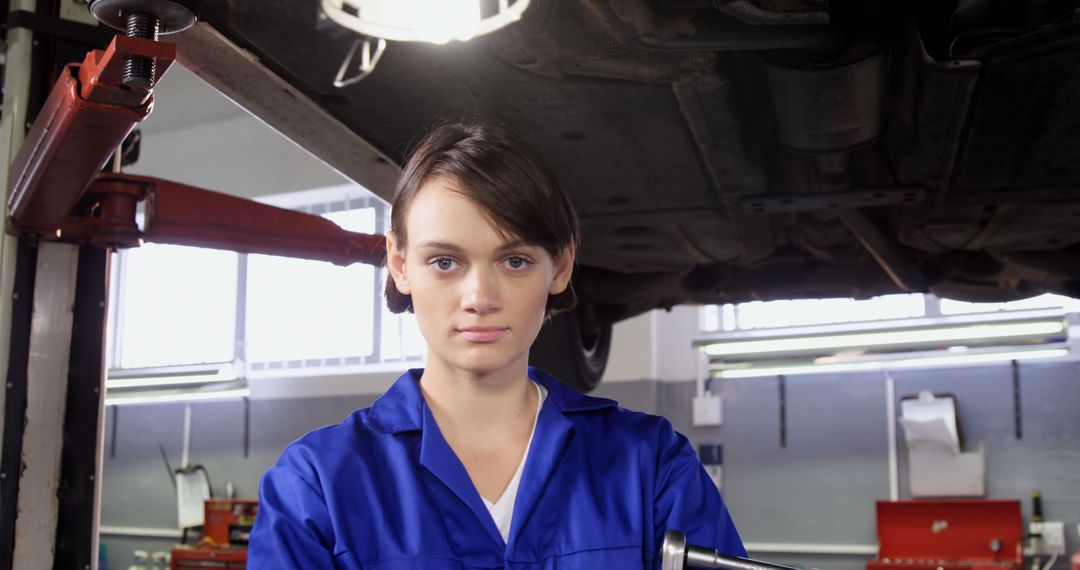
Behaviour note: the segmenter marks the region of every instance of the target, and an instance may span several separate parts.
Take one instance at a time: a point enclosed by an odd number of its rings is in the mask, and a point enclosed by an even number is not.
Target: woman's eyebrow
[[[522,240],[515,240],[517,241],[508,242],[501,245],[495,251],[502,252],[517,249],[530,246],[529,244]]]
[[[421,249],[431,249],[446,250],[456,252],[465,252],[464,248],[458,245],[449,242],[437,241],[425,241],[416,245]],[[503,252],[517,249],[525,247],[530,247],[528,243],[522,240],[517,240],[505,243],[496,248],[496,252]]]
[[[431,249],[448,250],[458,252],[465,251],[462,247],[452,243],[439,241],[427,241],[417,244],[417,247],[423,249]]]

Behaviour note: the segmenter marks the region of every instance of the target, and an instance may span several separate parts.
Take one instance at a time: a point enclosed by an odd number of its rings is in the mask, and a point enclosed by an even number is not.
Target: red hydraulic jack
[[[175,59],[175,45],[143,38],[116,36],[106,50],[90,51],[82,64],[67,65],[38,116],[12,166],[8,232],[15,235],[111,248],[137,247],[145,242],[185,245],[320,260],[343,265],[359,262],[381,266],[385,256],[384,237],[346,231],[324,218],[157,178],[100,172],[132,130],[153,110],[153,89],[124,85],[122,78],[125,59],[136,57],[155,61],[155,84]],[[136,213],[140,201],[144,206],[144,227],[137,226]]]

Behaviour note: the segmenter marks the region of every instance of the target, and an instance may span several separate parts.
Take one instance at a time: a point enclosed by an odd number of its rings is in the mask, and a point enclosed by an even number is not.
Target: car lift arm
[[[99,172],[134,127],[150,114],[153,104],[152,90],[124,87],[121,76],[124,59],[131,56],[156,59],[158,79],[175,59],[175,46],[164,42],[117,36],[106,50],[92,50],[81,65],[69,65],[57,83],[12,166],[12,183],[9,193],[9,233],[42,239],[109,247],[133,247],[149,242],[186,245],[321,260],[343,265],[359,262],[381,266],[385,253],[384,237],[346,231],[325,218],[156,178],[118,174],[103,174]],[[146,222],[141,230],[135,221],[138,203],[143,202]]]
[[[0,450],[0,568],[96,568],[101,490],[105,331],[108,304],[109,248],[138,246],[148,241],[322,260],[344,265],[356,262],[381,265],[385,249],[384,237],[345,231],[327,219],[164,180],[100,171],[135,127],[151,112],[154,97],[150,88],[123,86],[124,61],[131,57],[154,60],[156,81],[175,59],[176,47],[144,38],[116,36],[105,50],[90,51],[82,63],[65,66],[11,166],[6,231],[19,237],[12,278],[10,320],[6,389],[0,411],[3,438]],[[140,228],[136,218],[141,203],[145,218]]]

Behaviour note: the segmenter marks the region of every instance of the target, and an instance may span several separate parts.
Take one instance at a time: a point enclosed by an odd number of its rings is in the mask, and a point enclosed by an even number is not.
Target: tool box
[[[212,548],[185,546],[178,546],[171,551],[170,570],[204,570],[208,569],[223,570],[246,570],[247,548]]]
[[[204,504],[204,518],[203,537],[196,546],[180,546],[172,550],[171,555],[170,570],[197,570],[213,568],[219,570],[242,570],[246,568],[248,538],[258,510],[258,501],[243,499],[217,499],[207,499]]]
[[[877,559],[867,563],[867,570],[984,570],[1021,569],[1023,553],[1023,529],[1020,500],[910,500],[906,501],[878,501],[876,506],[879,553]]]
[[[219,545],[246,546],[258,508],[258,501],[246,499],[217,499],[207,499],[204,504],[204,537]]]

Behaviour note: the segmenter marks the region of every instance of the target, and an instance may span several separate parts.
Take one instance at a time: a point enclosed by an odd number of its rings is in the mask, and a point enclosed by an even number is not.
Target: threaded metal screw
[[[124,85],[129,87],[147,89],[153,88],[156,74],[156,62],[152,59],[137,57],[127,57],[124,66],[122,80]],[[128,37],[133,37],[149,39],[157,41],[160,30],[160,20],[154,16],[143,14],[129,14],[127,18],[127,25],[126,32]]]

